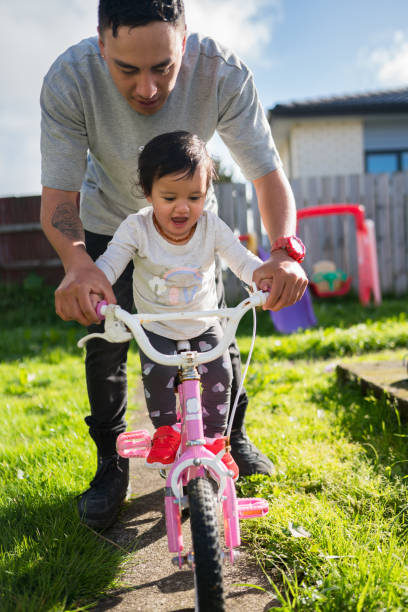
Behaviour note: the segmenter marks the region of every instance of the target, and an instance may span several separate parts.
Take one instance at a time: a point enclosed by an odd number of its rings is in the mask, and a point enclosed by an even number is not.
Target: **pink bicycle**
[[[225,609],[225,598],[223,580],[223,562],[226,557],[233,563],[238,553],[237,549],[240,545],[240,533],[239,520],[264,516],[268,511],[268,501],[259,498],[237,499],[232,474],[221,461],[225,449],[215,455],[204,446],[206,442],[203,429],[200,384],[199,365],[216,359],[226,350],[233,338],[240,320],[249,309],[254,309],[254,329],[251,353],[255,337],[255,307],[263,305],[266,300],[266,294],[257,290],[234,308],[200,312],[184,312],[168,314],[130,314],[116,305],[98,304],[97,311],[100,317],[105,319],[105,332],[101,334],[91,334],[79,340],[79,347],[92,337],[101,337],[110,342],[122,342],[135,338],[143,352],[155,362],[180,368],[176,388],[179,398],[179,411],[178,415],[181,431],[181,442],[176,459],[166,477],[165,498],[165,513],[169,552],[177,554],[172,560],[180,569],[186,564],[193,569],[195,585],[195,609],[203,611],[221,611]],[[164,355],[152,347],[141,325],[150,321],[204,317],[223,317],[228,320],[222,341],[214,348],[205,352],[191,351],[187,341],[179,341],[177,355]],[[144,429],[122,433],[117,440],[117,451],[123,457],[147,457],[151,441],[149,432]],[[182,510],[189,508],[192,543],[192,552],[184,549],[181,522]],[[225,554],[220,541],[218,525],[218,510],[223,514]],[[231,413],[227,436],[229,438],[235,405]],[[243,380],[248,367],[249,357],[244,371]]]

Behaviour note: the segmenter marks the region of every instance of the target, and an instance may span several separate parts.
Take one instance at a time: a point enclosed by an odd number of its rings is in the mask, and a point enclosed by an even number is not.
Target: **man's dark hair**
[[[101,36],[106,29],[111,28],[113,37],[117,36],[118,28],[122,26],[134,27],[143,26],[155,21],[160,21],[169,23],[176,27],[184,28],[185,24],[185,17],[183,0],[100,0],[98,11],[98,22],[99,32]]]
[[[170,174],[183,173],[180,178],[192,177],[200,164],[204,164],[207,171],[207,189],[215,176],[214,163],[207,151],[205,144],[198,136],[185,131],[177,131],[162,134],[154,138],[147,143],[140,154],[138,167],[139,177],[139,184],[145,196],[150,196],[154,181]]]

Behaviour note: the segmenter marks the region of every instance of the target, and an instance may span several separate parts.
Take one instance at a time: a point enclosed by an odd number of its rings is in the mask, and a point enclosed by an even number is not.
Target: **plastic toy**
[[[239,240],[242,242],[246,242],[247,244],[247,249],[251,251],[252,253],[257,254],[258,247],[258,243],[256,234],[250,233],[248,234],[244,234],[239,236]]]
[[[297,217],[298,221],[305,218],[326,215],[336,215],[349,214],[353,215],[356,223],[356,233],[358,264],[359,297],[361,304],[368,305],[372,294],[375,305],[381,304],[381,295],[379,279],[374,222],[365,218],[365,211],[364,206],[357,204],[326,204],[313,207],[307,207],[297,211]]]
[[[310,280],[310,285],[313,293],[319,297],[327,297],[344,295],[350,290],[352,278],[346,274],[343,270],[337,269],[334,262],[326,260],[322,260],[313,265],[313,273]]]
[[[314,326],[318,323],[314,313],[310,293],[308,289],[307,289],[299,302],[275,312],[273,311],[269,311],[273,323],[276,329],[282,333],[292,333],[297,331],[300,329],[306,329]],[[258,247],[258,256],[264,261],[270,257],[269,253],[261,247]]]

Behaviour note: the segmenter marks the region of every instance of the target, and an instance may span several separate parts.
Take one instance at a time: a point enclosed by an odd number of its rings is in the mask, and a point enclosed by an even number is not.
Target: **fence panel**
[[[382,292],[400,295],[408,292],[408,171],[404,173],[355,175],[332,177],[316,177],[305,179],[296,179],[293,183],[294,194],[301,198],[297,203],[298,208],[317,205],[321,203],[360,203],[365,206],[366,218],[372,219],[375,223],[380,280]],[[353,276],[354,281],[353,286],[357,288],[357,258],[354,220],[350,215],[341,219],[335,219],[332,226],[322,224],[316,228],[311,227],[313,220],[305,219],[298,231],[304,239],[309,252],[304,266],[310,275],[312,263],[318,260],[332,257],[337,266]]]
[[[248,203],[246,197],[246,189],[244,184],[226,183],[214,184],[215,193],[218,201],[218,209],[219,215],[231,229],[240,235],[248,233]],[[228,303],[237,302],[245,296],[245,291],[242,286],[241,282],[231,271],[226,269],[223,273],[225,292]]]
[[[406,238],[405,233],[404,204],[404,175],[401,173],[396,173],[391,188],[390,206],[391,216],[391,228],[392,238],[391,249],[393,277],[392,281],[393,287],[397,295],[404,294],[407,290],[406,260],[404,261]]]
[[[0,279],[5,282],[12,281],[19,282],[32,272],[42,276],[48,283],[57,284],[63,276],[63,269],[57,255],[43,234],[40,223],[40,196],[29,196],[25,197],[14,197],[0,198]]]
[[[379,270],[381,287],[384,292],[392,292],[392,287],[393,273],[392,266],[391,243],[390,210],[390,195],[388,174],[380,174],[377,178],[376,207],[376,215],[377,221],[376,230],[376,234],[379,263]]]

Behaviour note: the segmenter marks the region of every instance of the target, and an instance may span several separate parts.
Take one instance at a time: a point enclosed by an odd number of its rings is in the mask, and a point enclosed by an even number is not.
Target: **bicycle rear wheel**
[[[188,492],[191,530],[194,554],[194,563],[196,598],[196,610],[216,612],[223,612],[225,608],[222,559],[217,519],[212,487],[207,479],[201,477],[191,480],[188,484]]]

